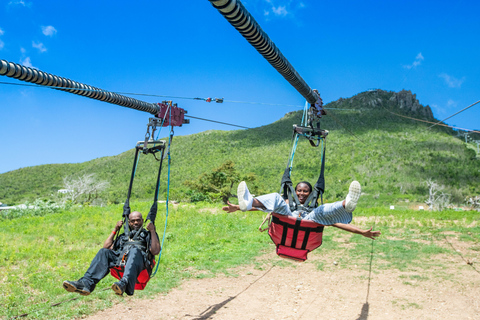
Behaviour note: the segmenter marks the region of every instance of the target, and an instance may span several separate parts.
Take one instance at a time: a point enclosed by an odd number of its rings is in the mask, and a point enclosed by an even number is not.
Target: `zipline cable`
[[[313,91],[283,55],[273,42],[239,0],[208,0],[227,20],[271,65],[299,92],[310,104],[314,104],[318,101],[319,97],[317,93]]]
[[[384,110],[396,116],[402,117],[408,119],[421,122],[428,123],[432,124],[446,127],[459,130],[463,130],[475,133],[480,133],[480,131],[453,126],[441,123],[443,120],[437,123],[421,119],[411,117],[402,115],[391,111],[383,107]],[[464,111],[466,109],[465,107]],[[430,128],[434,126],[429,127]]]
[[[480,133],[480,131],[444,124],[442,122],[471,107],[480,102],[480,100],[463,109],[451,116],[438,122],[434,122],[407,116],[396,113],[384,108],[386,111],[396,116],[426,123],[433,124],[430,128],[437,125],[454,129],[468,131],[474,133]],[[187,97],[183,97],[164,95],[137,93],[115,92],[111,92],[117,94],[123,94],[147,96],[156,97],[169,98],[193,100],[207,100],[205,99]],[[278,104],[259,102],[238,101],[230,100],[223,100],[224,102],[233,103],[252,104],[276,106],[280,106],[302,108],[300,105]],[[0,81],[0,84],[31,87],[57,89],[61,89],[63,87],[47,86],[32,84],[18,83],[4,82]],[[208,119],[198,118],[191,116],[185,115],[185,117],[191,117],[199,120],[215,122],[231,126],[249,129],[249,127],[246,127],[217,121]],[[325,110],[338,110],[343,111],[360,110],[355,108],[332,108],[324,107]],[[100,89],[76,89],[80,91],[105,92]],[[367,109],[368,110],[377,110],[375,109]],[[338,121],[337,123],[343,127]]]
[[[166,98],[173,99],[196,100],[207,101],[209,98],[186,97],[166,95],[139,93],[126,92],[112,91],[113,93],[125,95],[156,97]],[[300,105],[287,104],[273,103],[259,102],[251,101],[242,101],[230,100],[222,99],[223,103],[233,103],[246,104],[263,105],[274,106],[289,107],[300,108],[298,109],[304,108]],[[20,83],[4,82],[0,81],[0,84],[9,85],[21,86],[41,88],[58,89],[62,87],[45,86],[30,84]],[[329,110],[345,110],[343,111],[352,110],[358,110],[352,108],[348,109],[336,108],[324,108],[322,109]],[[100,90],[92,90],[95,91],[102,91]],[[214,99],[211,100],[214,101]]]
[[[444,119],[429,127],[430,128],[431,128],[436,125],[441,123],[448,119],[449,119],[458,114],[470,108],[471,107],[472,107],[477,104],[480,103],[480,100],[476,102],[459,111],[452,115]]]
[[[52,86],[57,90],[68,92],[94,99],[106,102],[141,111],[148,112],[152,114],[156,114],[160,111],[160,107],[156,104],[146,102],[114,93],[61,77],[54,75],[32,68],[4,60],[0,60],[0,75],[3,75],[23,81],[45,86]]]
[[[186,115],[184,116],[187,117],[199,120],[208,121],[210,122],[222,124],[237,127],[247,129],[251,129],[251,128],[243,126],[227,123],[213,120],[209,120],[209,119],[202,118]]]

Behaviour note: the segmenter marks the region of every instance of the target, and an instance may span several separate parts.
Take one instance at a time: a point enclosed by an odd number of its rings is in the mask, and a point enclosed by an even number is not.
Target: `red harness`
[[[272,240],[276,245],[276,252],[279,256],[299,261],[303,261],[307,260],[307,254],[311,251],[321,246],[324,226],[315,222],[278,214],[276,213],[272,213],[272,219],[269,228],[269,234]]]
[[[134,289],[137,290],[143,290],[146,286],[148,282],[150,279],[150,274],[147,269],[143,269],[145,270],[142,270],[137,278],[136,283]],[[118,266],[110,269],[110,271],[111,275],[119,280],[123,277],[124,270],[124,266]],[[152,270],[155,265],[155,261],[153,261],[152,268],[149,269]]]

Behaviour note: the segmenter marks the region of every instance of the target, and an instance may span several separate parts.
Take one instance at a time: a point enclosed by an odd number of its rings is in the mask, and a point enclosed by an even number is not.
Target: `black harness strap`
[[[131,209],[129,204],[129,200],[131,195],[132,188],[135,175],[138,157],[139,150],[140,149],[136,148],[135,154],[132,171],[128,190],[127,194],[127,198],[124,204],[123,211],[124,228],[124,232],[128,238],[130,231],[128,221],[130,212],[131,214]]]
[[[160,183],[160,180],[164,155],[164,148],[162,148],[161,151],[161,155],[159,167],[156,184],[155,191],[154,200],[149,212],[147,216],[147,220],[150,220],[153,224],[155,221],[158,209],[158,204],[157,206]]]
[[[301,249],[304,250],[305,250],[307,245],[310,234],[311,229],[307,229],[305,232],[305,235],[303,240]]]
[[[322,233],[324,229],[324,225],[320,225],[314,228],[308,227],[303,227],[300,225],[302,220],[299,218],[296,219],[295,225],[283,221],[279,218],[275,216],[272,216],[272,223],[280,225],[283,227],[282,238],[280,244],[284,246],[286,242],[288,233],[288,229],[293,229],[294,233],[292,238],[292,242],[291,247],[295,248],[298,236],[298,232],[301,231],[306,232],[302,244],[302,249],[305,249],[308,242],[308,239],[311,233],[311,232],[318,233]]]
[[[295,226],[293,230],[293,234],[291,246],[295,248],[296,246],[297,239],[298,235],[299,228],[301,223],[301,220],[298,216],[295,223]]]
[[[317,207],[318,203],[319,196],[321,200],[321,204],[323,204],[323,195],[325,188],[325,162],[326,144],[324,143],[322,158],[321,168],[319,177],[317,181],[314,186],[312,191],[303,205],[299,201],[294,188],[290,176],[291,167],[286,168],[282,177],[281,186],[282,196],[284,199],[288,199],[291,212],[299,209],[303,209],[306,211],[310,211]]]
[[[311,209],[312,210],[317,207],[318,203],[318,199],[320,195],[321,203],[322,205],[323,203],[323,195],[325,188],[325,179],[324,175],[325,167],[325,159],[326,145],[324,144],[322,159],[321,169],[319,177],[313,188],[312,192],[309,196],[305,202],[304,206]]]

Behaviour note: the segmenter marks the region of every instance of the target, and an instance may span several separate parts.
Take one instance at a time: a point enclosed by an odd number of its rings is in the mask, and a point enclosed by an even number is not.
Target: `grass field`
[[[68,319],[90,314],[124,300],[116,295],[109,289],[114,279],[109,276],[99,283],[95,292],[87,297],[67,293],[62,287],[62,280],[75,280],[81,277],[95,254],[120,218],[122,210],[120,205],[103,208],[93,207],[78,208],[39,216],[24,216],[19,218],[2,220],[0,224],[0,316],[7,319],[27,313],[27,318],[44,319]],[[437,212],[370,208],[365,210],[358,209],[352,223],[363,228],[373,226],[382,232],[382,236],[375,242],[360,236],[343,232],[335,228],[326,228],[324,234],[324,245],[310,255],[321,255],[327,252],[329,256],[336,255],[338,263],[335,267],[346,268],[358,267],[369,270],[372,250],[375,271],[386,270],[402,272],[435,269],[435,277],[448,277],[447,268],[475,268],[479,273],[480,251],[480,213],[475,211],[449,211]],[[181,204],[169,209],[168,229],[164,249],[157,273],[144,291],[136,291],[134,298],[146,298],[169,290],[188,278],[212,277],[219,273],[232,274],[232,268],[244,264],[255,264],[255,257],[274,249],[267,235],[256,230],[262,219],[262,213],[256,212],[227,214],[222,211],[220,205],[204,204]],[[164,211],[160,211],[157,220],[157,229],[161,238],[165,220]],[[405,278],[405,283],[432,280],[422,275],[414,275]],[[148,212],[150,203],[134,203],[131,208],[143,212]],[[317,270],[325,270],[333,267],[316,258]],[[462,258],[455,260],[466,262],[452,265],[451,256]],[[286,260],[278,259],[278,265],[291,264]]]

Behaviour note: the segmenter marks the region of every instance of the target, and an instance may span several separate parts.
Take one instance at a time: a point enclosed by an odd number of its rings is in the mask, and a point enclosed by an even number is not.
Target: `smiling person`
[[[310,211],[300,210],[291,211],[287,200],[284,200],[281,195],[277,193],[273,193],[256,197],[255,198],[251,195],[245,182],[243,181],[238,185],[237,193],[239,205],[235,205],[228,202],[228,206],[221,208],[225,211],[230,212],[234,212],[238,210],[245,211],[252,211],[259,210],[270,213],[273,212],[283,215],[296,217],[300,217],[301,219],[310,220],[326,226],[333,226],[346,231],[362,235],[368,238],[374,239],[380,235],[381,231],[372,231],[372,228],[364,230],[350,224],[352,220],[352,213],[355,209],[361,194],[361,187],[358,181],[354,181],[350,184],[349,191],[345,200],[321,205]],[[297,184],[295,188],[295,192],[301,205],[303,205],[312,191],[312,185],[308,182],[304,181]]]
[[[117,222],[114,229],[104,243],[103,248],[99,250],[97,254],[92,261],[90,266],[82,278],[77,281],[64,281],[63,284],[64,289],[70,292],[76,292],[82,295],[89,295],[95,288],[96,284],[110,272],[110,269],[124,263],[124,272],[123,276],[119,281],[114,283],[111,288],[117,295],[121,295],[125,292],[129,295],[133,295],[136,280],[141,271],[144,270],[151,259],[160,252],[160,245],[158,236],[156,232],[154,224],[150,222],[145,230],[143,227],[143,218],[140,212],[135,211],[130,213],[129,218],[129,226],[130,230],[128,238],[125,233],[120,234],[114,242],[114,237],[123,225],[122,221]]]

